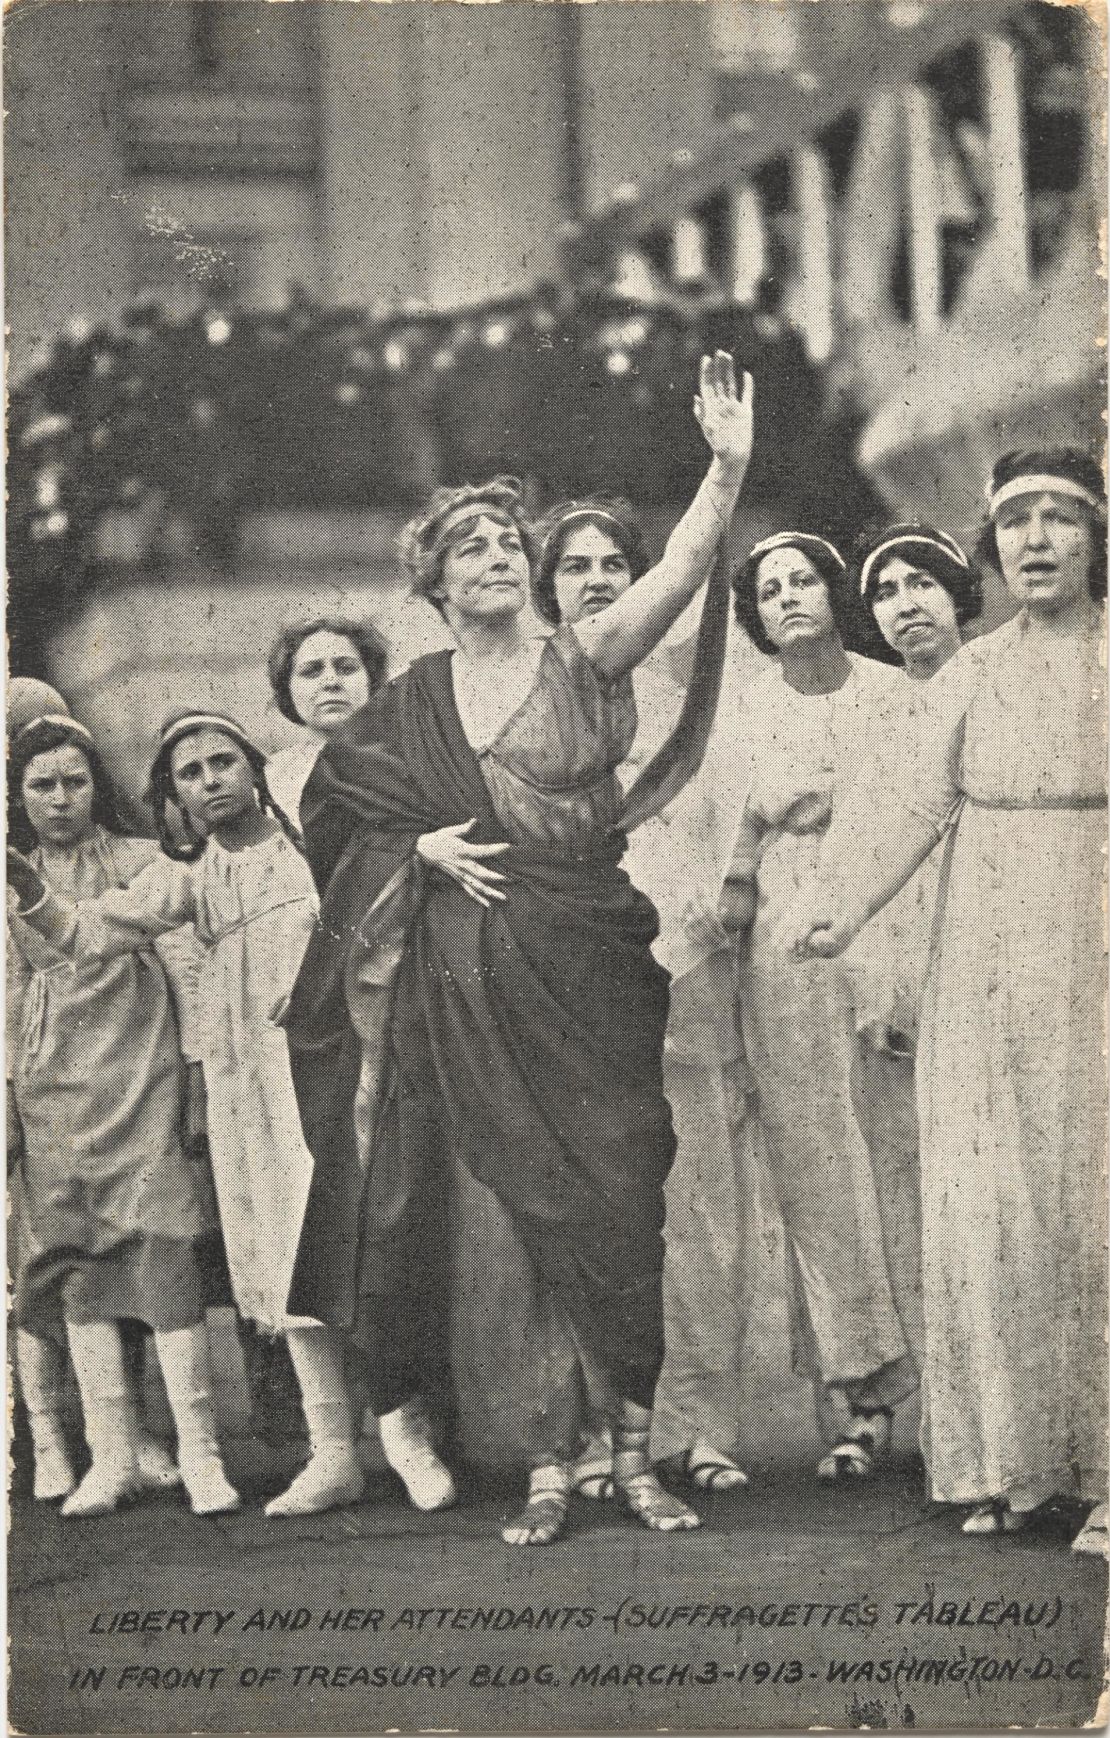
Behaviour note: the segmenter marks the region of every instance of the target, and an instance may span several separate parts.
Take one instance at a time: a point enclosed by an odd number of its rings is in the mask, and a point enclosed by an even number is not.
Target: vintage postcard
[[[1106,14],[1097,0],[504,0],[13,0],[5,19],[8,682],[7,1113],[10,1318],[9,1722],[23,1733],[1076,1730],[1105,1721],[1107,1593],[1105,107]]]

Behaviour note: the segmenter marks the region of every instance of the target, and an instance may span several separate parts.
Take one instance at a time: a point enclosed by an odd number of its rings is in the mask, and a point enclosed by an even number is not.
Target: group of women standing
[[[722,353],[704,360],[695,410],[713,455],[707,478],[653,568],[623,503],[564,502],[534,527],[512,480],[439,492],[402,538],[404,565],[455,641],[384,683],[385,646],[356,625],[318,620],[280,637],[269,666],[279,708],[307,727],[308,745],[269,763],[224,713],[179,715],[164,727],[149,782],[163,852],[113,833],[96,749],[59,703],[15,733],[11,785],[14,827],[12,945],[31,993],[20,1021],[14,1100],[22,1122],[19,1361],[36,1451],[36,1492],[79,1514],[109,1509],[141,1484],[144,1440],[119,1350],[121,1319],[152,1326],[175,1413],[181,1474],[195,1509],[231,1506],[211,1423],[196,1243],[206,1228],[203,1175],[180,1141],[172,1007],[152,943],[191,923],[197,940],[178,995],[204,1071],[212,1178],[233,1296],[242,1315],[288,1342],[309,1428],[309,1463],[268,1512],[302,1513],[357,1499],[363,1489],[342,1355],[359,1357],[387,1459],[422,1509],[455,1500],[429,1405],[450,1360],[450,1235],[469,1222],[499,1267],[525,1276],[511,1296],[528,1321],[498,1320],[493,1286],[471,1337],[539,1348],[526,1430],[526,1506],[502,1531],[511,1544],[549,1544],[563,1528],[572,1491],[616,1497],[650,1529],[696,1527],[700,1517],[651,1461],[652,1408],[671,1330],[696,1365],[698,1296],[743,1318],[745,1277],[675,1204],[702,1187],[707,1094],[684,1076],[694,1056],[714,1085],[713,1165],[734,1163],[736,1072],[754,1089],[767,1169],[790,1256],[796,1354],[813,1381],[824,1479],[868,1477],[887,1451],[893,1408],[924,1381],[926,1461],[935,1498],[974,1505],[969,1530],[1008,1529],[1057,1493],[1097,1503],[1105,1491],[1100,1080],[1101,609],[1105,499],[1097,468],[1074,452],[1011,455],[994,476],[986,547],[1022,606],[1014,624],[959,651],[979,601],[975,570],[957,543],[926,526],[894,526],[847,562],[819,535],[787,530],[758,543],[731,582],[737,616],[769,667],[716,722],[729,594],[723,543],[752,450],[752,392]],[[630,778],[637,714],[631,679],[710,579],[676,721]],[[706,1375],[686,1381],[689,1443],[675,1470],[695,1489],[740,1488],[747,1480]],[[621,866],[626,847],[683,810],[690,858],[667,869],[692,897],[653,906]],[[57,1335],[62,1332],[78,1374],[92,1466],[76,1489],[58,1426]],[[95,1027],[109,1097],[159,1127],[155,1168],[147,1130],[108,1127],[85,1063]],[[852,651],[861,605],[904,665],[901,673]],[[85,1084],[52,1108],[67,1044]],[[177,1398],[170,1382],[179,1335],[189,1336]],[[1105,1510],[1081,1536],[1105,1547]]]

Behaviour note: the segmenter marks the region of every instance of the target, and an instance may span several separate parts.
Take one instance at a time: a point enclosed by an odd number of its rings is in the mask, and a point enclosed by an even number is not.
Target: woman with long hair
[[[310,1443],[310,1460],[287,1490],[267,1505],[269,1515],[304,1515],[359,1498],[363,1486],[338,1348],[320,1321],[288,1312],[287,1299],[312,1162],[301,1138],[280,1017],[316,917],[315,889],[295,831],[268,791],[263,755],[231,716],[205,711],[175,715],[165,723],[150,772],[149,795],[164,852],[128,886],[74,906],[46,889],[30,866],[15,857],[10,878],[24,900],[38,899],[23,920],[63,955],[78,962],[124,963],[154,938],[191,921],[202,950],[196,992],[196,1037],[206,1088],[212,1169],[233,1296],[242,1316],[268,1334],[286,1337],[304,1408]]]

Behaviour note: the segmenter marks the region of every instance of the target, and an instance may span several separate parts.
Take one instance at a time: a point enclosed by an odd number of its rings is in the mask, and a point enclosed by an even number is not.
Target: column
[[[930,94],[924,87],[906,87],[903,98],[906,133],[906,207],[908,219],[912,316],[917,331],[924,335],[935,332],[941,326],[942,312],[940,210],[937,167],[934,147],[932,101]]]
[[[709,39],[710,7],[685,0],[655,0],[650,4],[599,4],[580,7],[580,133],[587,207],[593,211],[607,203],[622,182],[647,183],[666,168],[677,150],[701,151],[713,119],[716,78]]]
[[[558,259],[558,227],[567,214],[562,204],[563,101],[561,87],[562,61],[556,4],[472,5],[441,1],[412,8],[420,18],[419,107],[425,148],[423,221],[425,297],[436,307],[454,307],[514,293],[553,271]]]
[[[419,61],[422,50],[421,6],[329,3],[316,9],[320,57],[319,228],[324,293],[331,302],[382,306],[423,294],[426,244],[422,229],[425,167],[419,96]]]
[[[117,130],[120,122],[116,70],[123,57],[126,7],[93,4],[12,7],[5,20],[6,307],[10,332],[8,364],[13,383],[46,357],[52,341],[74,318],[113,321],[131,286],[130,233],[143,219],[118,196],[124,189]]]

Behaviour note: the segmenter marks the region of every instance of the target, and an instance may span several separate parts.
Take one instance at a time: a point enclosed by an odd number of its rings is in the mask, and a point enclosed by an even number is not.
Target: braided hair
[[[256,797],[263,812],[272,815],[289,841],[303,854],[304,847],[300,832],[273,797],[266,778],[266,757],[233,719],[216,714],[197,715],[186,713],[173,716],[163,725],[161,743],[151,765],[145,799],[153,812],[161,850],[174,861],[195,862],[202,856],[207,844],[207,836],[198,833],[177,798],[172,769],[173,751],[180,742],[206,728],[222,732],[241,750],[251,769]],[[190,721],[191,728],[176,729],[186,720]],[[171,821],[170,809],[177,813],[177,825]]]

